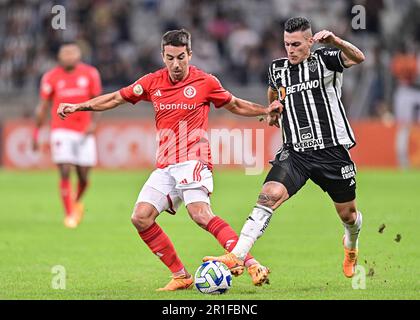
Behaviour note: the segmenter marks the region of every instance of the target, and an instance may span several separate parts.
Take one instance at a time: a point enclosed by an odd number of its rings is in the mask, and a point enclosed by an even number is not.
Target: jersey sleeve
[[[271,63],[271,64],[268,70],[268,85],[271,89],[275,91],[277,90],[277,86],[276,83],[274,79],[274,74],[273,70],[275,65],[273,64],[275,63]]]
[[[147,74],[136,81],[132,84],[119,90],[120,93],[124,100],[133,104],[135,104],[140,101],[143,100],[147,101],[151,101],[150,95],[149,90],[150,92],[150,86],[152,78],[152,74]]]
[[[91,80],[90,85],[90,93],[92,97],[94,97],[99,96],[102,92],[102,87],[100,75],[97,69],[96,68],[92,68],[90,72],[90,76]]]
[[[51,73],[47,73],[45,74],[44,74],[41,80],[40,87],[39,91],[40,90],[39,94],[41,99],[46,100],[51,100],[54,93],[54,85],[52,79]]]
[[[230,102],[232,98],[232,94],[228,91],[223,88],[220,82],[215,76],[211,75],[210,74],[208,81],[209,91],[208,100],[213,103],[216,108],[219,108],[225,105]]]
[[[316,50],[325,64],[328,69],[332,71],[334,71],[343,72],[344,68],[344,63],[341,56],[341,50],[336,48],[321,48],[317,50]]]

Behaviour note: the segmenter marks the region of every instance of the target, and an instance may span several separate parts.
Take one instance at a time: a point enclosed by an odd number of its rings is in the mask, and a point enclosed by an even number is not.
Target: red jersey
[[[143,100],[152,102],[155,112],[156,127],[158,132],[157,168],[163,168],[169,165],[190,160],[199,160],[212,167],[210,148],[207,135],[208,117],[211,102],[218,108],[229,103],[233,95],[224,89],[217,78],[193,66],[189,66],[189,73],[186,79],[175,84],[171,81],[167,67],[144,76],[129,86],[121,89],[120,93],[125,100],[133,104]]]
[[[91,112],[80,112],[69,115],[65,120],[61,120],[58,116],[56,111],[60,103],[81,103],[99,95],[102,91],[99,73],[95,67],[80,62],[72,71],[68,72],[61,66],[57,66],[45,73],[41,80],[40,93],[41,99],[48,100],[52,100],[51,117],[51,129],[60,128],[68,129],[79,132],[85,132],[88,128],[91,121]]]

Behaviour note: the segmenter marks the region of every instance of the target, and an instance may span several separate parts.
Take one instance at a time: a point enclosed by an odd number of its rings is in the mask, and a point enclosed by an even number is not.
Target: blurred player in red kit
[[[59,106],[58,114],[64,119],[78,111],[102,111],[116,107],[127,102],[134,104],[142,100],[152,102],[155,112],[155,119],[158,136],[157,169],[154,170],[140,192],[132,214],[132,221],[142,239],[150,249],[172,271],[172,280],[164,287],[157,290],[170,291],[189,288],[194,281],[181,261],[170,239],[155,221],[159,214],[164,211],[174,214],[181,202],[184,202],[190,217],[201,227],[213,235],[224,248],[230,252],[239,238],[230,225],[211,211],[209,196],[213,190],[212,165],[209,142],[207,138],[208,115],[211,102],[217,108],[223,107],[233,113],[244,116],[268,115],[278,109],[279,103],[274,103],[267,108],[251,102],[237,98],[223,88],[217,78],[189,64],[192,56],[190,33],[183,29],[169,31],[163,35],[161,46],[161,54],[166,67],[142,77],[129,86],[118,91],[103,95],[85,102],[76,104],[64,103]],[[246,255],[245,264],[255,285],[267,284],[269,270],[256,261],[251,255]]]
[[[81,221],[84,209],[81,200],[89,184],[88,176],[90,168],[96,165],[97,159],[95,138],[93,134],[95,127],[95,123],[90,112],[76,114],[70,116],[64,121],[57,116],[57,109],[60,103],[64,102],[79,103],[95,97],[101,93],[101,82],[99,73],[95,67],[81,62],[81,51],[76,43],[65,43],[59,48],[58,57],[58,65],[44,74],[41,81],[40,90],[40,101],[36,110],[36,126],[33,136],[33,147],[35,151],[39,149],[38,134],[39,128],[45,123],[50,109],[51,121],[50,147],[53,162],[58,166],[60,177],[60,193],[65,212],[64,223],[66,227],[75,228]],[[74,166],[78,179],[77,192],[73,194],[70,179],[70,173]]]

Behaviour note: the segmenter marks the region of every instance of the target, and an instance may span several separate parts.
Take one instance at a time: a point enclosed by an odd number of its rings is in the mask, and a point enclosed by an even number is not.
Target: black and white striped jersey
[[[268,74],[269,78],[269,86],[278,93],[279,99],[285,107],[282,113],[281,122],[283,130],[283,140],[285,144],[291,145],[297,151],[324,149],[332,146],[343,145],[347,148],[355,146],[355,139],[344,109],[341,99],[341,90],[344,66],[339,49],[331,48],[320,48],[315,51],[305,60],[299,64],[293,65],[285,58],[275,60],[271,63]]]

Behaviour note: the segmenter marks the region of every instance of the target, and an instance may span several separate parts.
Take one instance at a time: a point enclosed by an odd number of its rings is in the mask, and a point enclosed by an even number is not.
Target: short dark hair
[[[74,40],[65,40],[67,41],[62,41],[60,44],[60,46],[73,45],[78,45],[78,43]]]
[[[311,24],[310,24],[309,20],[304,17],[294,17],[289,19],[285,22],[284,29],[286,32],[291,33],[298,31],[305,31],[311,28]]]
[[[79,44],[76,41],[72,40],[61,41],[57,46],[55,46],[53,50],[56,55],[58,54],[61,49],[65,46],[75,45],[76,46],[80,48]]]
[[[188,31],[184,29],[179,29],[181,30],[171,30],[165,33],[162,38],[161,45],[161,49],[163,53],[164,51],[164,46],[169,45],[177,47],[186,46],[187,52],[190,53],[191,51],[191,35]]]

